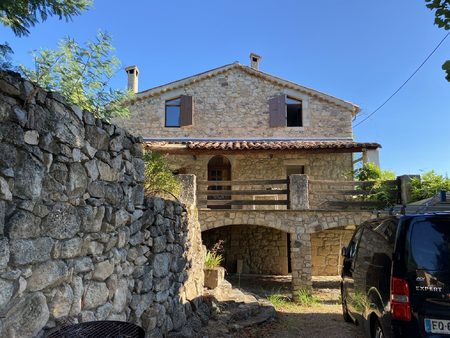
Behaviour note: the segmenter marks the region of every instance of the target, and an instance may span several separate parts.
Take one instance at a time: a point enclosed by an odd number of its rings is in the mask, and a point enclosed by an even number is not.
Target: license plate
[[[425,318],[427,319],[424,319],[425,327],[425,331],[429,333],[449,334],[450,336],[450,320],[429,319]]]

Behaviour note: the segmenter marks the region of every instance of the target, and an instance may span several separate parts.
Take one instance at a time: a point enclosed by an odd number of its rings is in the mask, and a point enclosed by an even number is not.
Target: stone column
[[[302,234],[296,234],[291,237],[291,247],[290,251],[291,255],[292,277],[292,288],[295,297],[295,292],[301,289],[312,289],[312,281],[311,274],[312,270],[311,261],[311,243],[310,234],[304,233]]]
[[[411,188],[411,180],[414,178],[420,178],[420,175],[403,175],[396,178],[400,181],[401,204],[404,205],[408,204],[411,200],[412,199]]]
[[[308,176],[301,174],[294,175],[289,175],[289,208],[292,210],[304,210],[309,209],[308,180]]]
[[[198,205],[197,204],[196,187],[196,176],[192,174],[181,174],[177,176],[177,177],[181,183],[181,188],[180,201],[189,207]]]

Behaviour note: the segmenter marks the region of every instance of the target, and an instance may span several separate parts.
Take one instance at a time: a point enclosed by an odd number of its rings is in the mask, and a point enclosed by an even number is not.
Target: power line
[[[354,128],[358,126],[367,120],[383,107],[386,104],[408,83],[414,76],[424,65],[429,59],[437,50],[450,34],[450,30],[433,50],[425,59],[420,65],[409,77],[406,81],[404,81],[402,85],[377,108],[371,113],[361,121],[354,125]]]

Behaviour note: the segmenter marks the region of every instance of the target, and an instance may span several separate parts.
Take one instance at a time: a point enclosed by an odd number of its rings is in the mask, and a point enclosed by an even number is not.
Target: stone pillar
[[[301,174],[294,175],[289,175],[289,209],[294,210],[304,210],[309,209],[309,200],[308,189],[309,191],[308,182],[308,176]]]
[[[411,180],[414,178],[420,178],[420,175],[403,175],[396,178],[400,181],[401,205],[405,205],[407,204],[411,201],[412,197],[411,190]]]
[[[312,281],[311,274],[312,276],[311,253],[311,243],[310,234],[304,233],[302,234],[298,234],[291,236],[291,247],[290,251],[291,255],[292,279],[292,288],[295,297],[295,292],[301,289],[312,289]]]
[[[198,205],[197,204],[196,187],[196,176],[192,174],[181,174],[177,176],[177,177],[181,183],[182,187],[181,188],[180,201],[189,207]]]

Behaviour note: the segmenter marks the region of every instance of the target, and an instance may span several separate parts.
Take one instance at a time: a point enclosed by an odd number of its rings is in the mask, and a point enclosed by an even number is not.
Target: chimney
[[[259,63],[262,58],[258,55],[254,53],[251,53],[250,56],[251,68],[256,69],[254,70],[259,70]]]
[[[137,93],[138,91],[138,79],[139,71],[137,66],[133,65],[133,66],[126,67],[125,70],[128,75],[128,87],[127,85],[128,90],[130,90],[134,92],[132,93]]]

